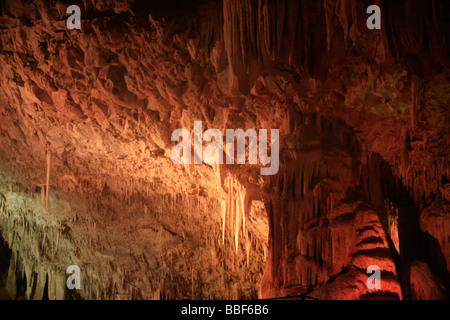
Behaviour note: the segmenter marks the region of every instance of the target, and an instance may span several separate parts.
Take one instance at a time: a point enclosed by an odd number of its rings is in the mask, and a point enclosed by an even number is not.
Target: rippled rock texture
[[[0,296],[31,299],[97,298],[102,299],[268,298],[303,294],[322,299],[447,299],[450,286],[450,214],[449,129],[450,110],[448,1],[374,1],[382,10],[382,30],[367,30],[367,8],[373,2],[350,0],[296,1],[240,0],[167,2],[88,0],[70,3],[63,1],[4,1],[0,4],[0,231],[9,249],[1,249],[0,256],[10,260],[6,269],[0,266]],[[181,127],[191,131],[196,120],[203,121],[203,129],[280,129],[280,171],[274,176],[260,176],[260,165],[174,165],[171,160],[171,132]],[[70,291],[65,288],[67,266],[77,264],[82,270],[82,290]],[[72,3],[81,7],[81,30],[68,30],[66,8]],[[381,268],[381,289],[368,289],[366,268],[372,264]]]

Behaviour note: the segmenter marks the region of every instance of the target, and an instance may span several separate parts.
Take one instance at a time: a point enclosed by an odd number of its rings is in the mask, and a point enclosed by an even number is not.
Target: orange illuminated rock
[[[8,290],[13,296],[30,298],[171,299],[277,297],[306,293],[321,299],[430,299],[447,297],[450,283],[449,207],[449,62],[448,1],[379,0],[382,18],[381,30],[368,30],[365,1],[314,1],[292,0],[266,1],[187,1],[163,2],[94,0],[81,3],[81,30],[67,30],[66,1],[7,1],[0,4],[0,231],[13,252],[7,285],[23,281],[22,285]],[[170,152],[176,145],[170,134],[181,127],[192,133],[195,121],[202,121],[204,131],[215,128],[225,137],[226,129],[279,130],[279,170],[274,176],[260,176],[262,164],[228,165],[194,164],[174,165]],[[78,263],[85,277],[79,295],[64,291],[65,267]],[[381,267],[381,290],[370,291],[366,285],[368,265]],[[51,166],[47,167],[47,154],[51,154]],[[48,211],[43,208],[48,191]]]

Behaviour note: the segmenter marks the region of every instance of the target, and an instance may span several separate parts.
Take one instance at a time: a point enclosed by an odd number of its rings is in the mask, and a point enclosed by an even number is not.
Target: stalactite
[[[228,179],[228,183],[227,206],[227,225],[230,226],[230,231],[232,228],[232,219],[231,221],[232,213],[232,183],[230,179]]]
[[[419,76],[413,75],[411,81],[412,81],[411,88],[411,101],[412,101],[410,117],[411,119],[411,127],[414,131],[415,125],[417,121],[416,116],[421,106],[422,101],[423,89],[422,81]]]
[[[245,187],[232,175],[228,175],[226,179],[225,178],[227,188],[226,191],[226,200],[224,199],[220,200],[221,219],[222,223],[221,227],[222,239],[222,244],[225,244],[227,225],[230,234],[232,235],[236,254],[238,254],[241,240],[241,231],[244,239],[244,247],[246,251],[247,261],[247,265],[249,265],[249,257],[251,245],[251,242],[248,238],[246,223],[248,212],[249,201]]]
[[[329,54],[331,50],[331,48],[332,30],[333,30],[330,19],[329,13],[332,13],[331,6],[332,5],[329,0],[324,0],[325,16],[326,25],[327,45],[327,50]]]
[[[50,151],[47,151],[46,162],[47,160],[47,169],[46,182],[46,186],[45,203],[45,207],[47,211],[48,209],[48,204],[49,192],[50,178],[51,160],[51,155]]]
[[[45,189],[45,185],[41,185],[40,187],[41,191],[41,202],[44,207],[45,205],[45,199],[46,195],[45,197],[46,192]]]
[[[235,232],[234,236],[235,240],[235,245],[236,253],[238,253],[239,249],[239,236],[241,220],[241,207],[239,203],[239,199],[237,196],[234,202],[235,212]]]
[[[226,219],[226,204],[225,200],[221,200],[221,208],[222,226],[222,244],[226,243],[225,242],[225,237]]]

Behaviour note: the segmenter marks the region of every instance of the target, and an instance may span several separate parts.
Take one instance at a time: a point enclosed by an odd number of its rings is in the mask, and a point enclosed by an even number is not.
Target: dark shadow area
[[[9,298],[6,293],[5,289],[7,280],[8,273],[10,261],[12,252],[11,251],[5,242],[0,233],[0,300],[7,299]]]
[[[420,205],[412,198],[411,193],[403,183],[402,179],[395,177],[389,164],[384,161],[379,154],[372,154],[370,161],[377,170],[368,172],[374,180],[378,175],[383,199],[388,200],[395,205],[398,210],[398,229],[399,235],[400,255],[394,250],[392,250],[395,261],[397,265],[398,277],[401,282],[404,299],[412,299],[411,293],[409,269],[411,264],[414,260],[422,261],[428,264],[432,272],[439,282],[445,285],[447,296],[450,288],[450,275],[447,269],[446,260],[439,243],[440,242],[429,234],[421,231],[419,223],[420,219]]]

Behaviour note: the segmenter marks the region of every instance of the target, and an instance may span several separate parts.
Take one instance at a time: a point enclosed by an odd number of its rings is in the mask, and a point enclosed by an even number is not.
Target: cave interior
[[[450,169],[449,165],[450,121],[450,0],[276,0],[224,0],[168,1],[123,0],[44,1],[0,0],[0,299],[120,299],[246,299],[308,297],[323,300],[363,299],[422,300],[450,299]],[[173,162],[173,151],[179,141],[172,137],[177,128],[194,132],[194,122],[201,121],[201,134],[215,128],[225,143],[227,129],[259,133],[259,160],[252,163],[252,137],[244,137],[244,163],[215,163],[204,159],[178,164]],[[278,159],[275,174],[261,174],[268,164],[261,155],[261,134],[265,130],[270,133],[271,166]],[[182,155],[196,159],[213,140],[196,142],[192,133]],[[75,265],[81,269],[81,288],[72,291],[66,284],[68,267]],[[380,10],[380,28],[369,29],[367,8],[375,3]],[[70,4],[81,9],[81,29],[69,28]],[[369,266],[379,268],[380,286],[368,286]]]

